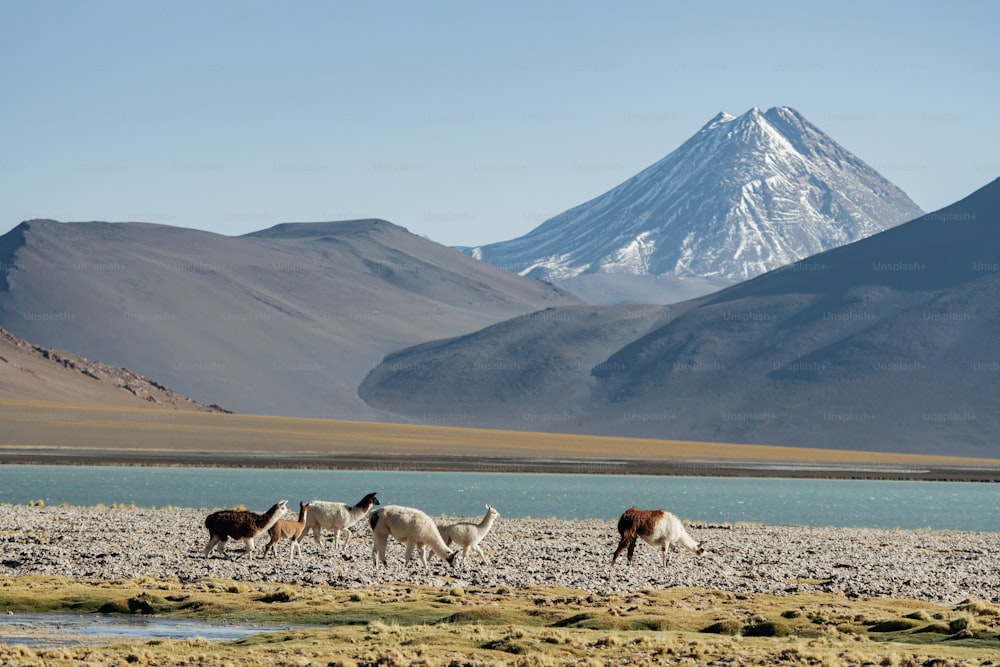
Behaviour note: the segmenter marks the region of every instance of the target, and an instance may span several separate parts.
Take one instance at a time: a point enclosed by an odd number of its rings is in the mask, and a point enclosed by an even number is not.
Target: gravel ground
[[[699,557],[684,551],[672,555],[666,568],[661,566],[658,552],[642,542],[636,548],[636,565],[630,568],[623,555],[613,569],[608,564],[617,542],[616,517],[607,520],[499,519],[482,544],[493,565],[482,564],[476,556],[457,561],[454,570],[432,555],[426,571],[418,561],[404,564],[404,547],[391,539],[388,551],[389,568],[373,566],[371,532],[365,521],[354,527],[354,540],[338,553],[331,544],[318,545],[310,538],[302,542],[302,556],[290,561],[287,540],[277,545],[275,556],[262,557],[267,538],[258,539],[253,560],[245,557],[242,543],[230,542],[225,555],[202,555],[209,537],[203,523],[210,510],[71,507],[36,507],[0,504],[0,576],[47,575],[114,580],[146,577],[192,579],[211,577],[237,580],[320,584],[343,588],[360,588],[392,582],[435,585],[457,584],[496,587],[562,586],[595,593],[684,586],[748,593],[840,592],[849,597],[892,597],[954,604],[968,598],[1000,602],[1000,534],[927,530],[890,530],[747,525],[689,525],[689,533],[705,545],[706,553]],[[436,517],[440,523],[467,517]]]

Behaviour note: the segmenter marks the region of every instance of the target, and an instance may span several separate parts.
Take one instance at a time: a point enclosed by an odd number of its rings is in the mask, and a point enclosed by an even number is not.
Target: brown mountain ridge
[[[114,406],[152,407],[215,412],[229,412],[217,405],[204,406],[126,368],[112,366],[63,351],[32,344],[0,327],[0,399],[76,403],[92,403]]]

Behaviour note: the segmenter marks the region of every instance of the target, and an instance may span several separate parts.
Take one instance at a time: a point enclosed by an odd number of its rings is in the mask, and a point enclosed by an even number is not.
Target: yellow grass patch
[[[313,465],[336,466],[338,457],[370,458],[376,449],[384,464],[386,457],[432,456],[443,462],[451,458],[466,460],[499,459],[523,460],[634,461],[737,463],[741,461],[843,464],[980,467],[993,470],[1000,468],[1000,460],[721,443],[571,435],[510,431],[195,412],[178,410],[124,408],[0,399],[1,449],[14,453],[84,454],[113,460],[117,453],[167,462],[172,457],[199,457],[210,463],[213,455],[239,457],[251,462],[260,455],[302,457]]]
[[[597,595],[565,588],[497,589],[464,586],[458,594],[444,588],[389,584],[370,587],[361,592],[314,585],[252,583],[210,579],[187,581],[150,579],[109,582],[21,576],[0,584],[0,610],[25,611],[52,610],[85,612],[139,609],[165,617],[184,617],[288,625],[288,629],[229,642],[141,640],[91,647],[40,649],[0,645],[0,664],[69,665],[78,663],[172,665],[188,664],[279,665],[334,664],[355,665],[454,664],[525,665],[706,664],[739,657],[739,664],[887,665],[922,664],[938,658],[948,664],[982,664],[1000,651],[1000,612],[997,605],[971,600],[953,608],[921,602],[883,599],[849,599],[834,594],[744,595],[701,589],[644,590],[628,594]]]

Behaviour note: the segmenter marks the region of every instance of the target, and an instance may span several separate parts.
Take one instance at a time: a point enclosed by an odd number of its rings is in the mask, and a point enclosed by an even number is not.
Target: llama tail
[[[368,522],[372,530],[374,530],[378,523],[382,512],[373,512],[368,514]]]

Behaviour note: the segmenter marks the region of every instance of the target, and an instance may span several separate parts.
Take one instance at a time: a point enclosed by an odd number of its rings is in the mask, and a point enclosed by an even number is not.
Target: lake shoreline
[[[1000,466],[968,466],[888,464],[857,462],[834,463],[797,461],[708,459],[643,459],[491,457],[381,454],[377,456],[245,452],[241,453],[209,451],[117,450],[0,447],[0,464],[47,465],[196,467],[436,472],[472,472],[633,475],[831,479],[905,481],[1000,482]]]
[[[192,582],[207,579],[324,585],[339,589],[363,589],[395,582],[432,586],[455,585],[528,590],[540,586],[556,586],[602,594],[675,587],[723,590],[735,594],[833,593],[850,598],[880,597],[955,604],[969,597],[1000,604],[1000,533],[954,531],[786,526],[690,522],[686,531],[706,549],[702,556],[684,551],[670,555],[665,568],[658,551],[643,542],[636,547],[634,567],[622,555],[616,567],[609,567],[618,539],[615,519],[562,520],[500,517],[482,543],[489,563],[472,554],[449,567],[439,557],[431,555],[427,568],[404,562],[404,547],[391,539],[386,553],[388,566],[373,563],[371,531],[365,520],[353,526],[354,539],[339,551],[331,544],[328,530],[321,545],[310,536],[302,541],[301,555],[290,560],[287,539],[265,557],[266,535],[256,541],[253,559],[246,559],[243,544],[235,541],[221,554],[204,555],[209,537],[203,525],[210,509],[176,508],[160,509],[13,505],[0,503],[0,521],[7,535],[0,577],[51,576],[110,581],[148,577]],[[433,517],[442,524],[466,517]]]
[[[314,664],[417,664],[443,652],[440,665],[466,655],[461,664],[520,664],[518,657],[546,646],[561,652],[547,664],[579,664],[582,656],[561,653],[573,644],[605,665],[661,664],[659,649],[643,649],[642,637],[695,665],[731,664],[735,654],[756,665],[981,664],[996,652],[1000,606],[1000,532],[812,527],[737,523],[691,522],[685,530],[705,547],[701,556],[682,549],[663,566],[659,552],[643,542],[637,546],[634,566],[623,555],[614,567],[609,564],[618,540],[615,519],[498,519],[482,544],[489,563],[474,555],[456,558],[454,568],[432,555],[426,567],[405,560],[405,546],[390,539],[386,565],[373,563],[371,529],[363,519],[351,529],[355,537],[341,549],[306,537],[293,560],[286,539],[265,557],[266,537],[258,540],[251,560],[238,543],[206,558],[208,509],[0,505],[6,541],[0,575],[8,584],[0,598],[0,611],[8,600],[20,611],[86,609],[125,616],[184,614],[215,620],[241,619],[264,624],[312,617],[319,629],[284,632],[258,642],[148,641],[137,651],[133,642],[32,651],[0,642],[0,664],[67,665],[140,663],[160,667],[214,663],[287,665]],[[773,628],[771,636],[757,637],[757,628]],[[484,650],[495,644],[498,649],[484,662]],[[441,515],[438,523],[468,519]],[[196,658],[178,653],[190,647]]]

